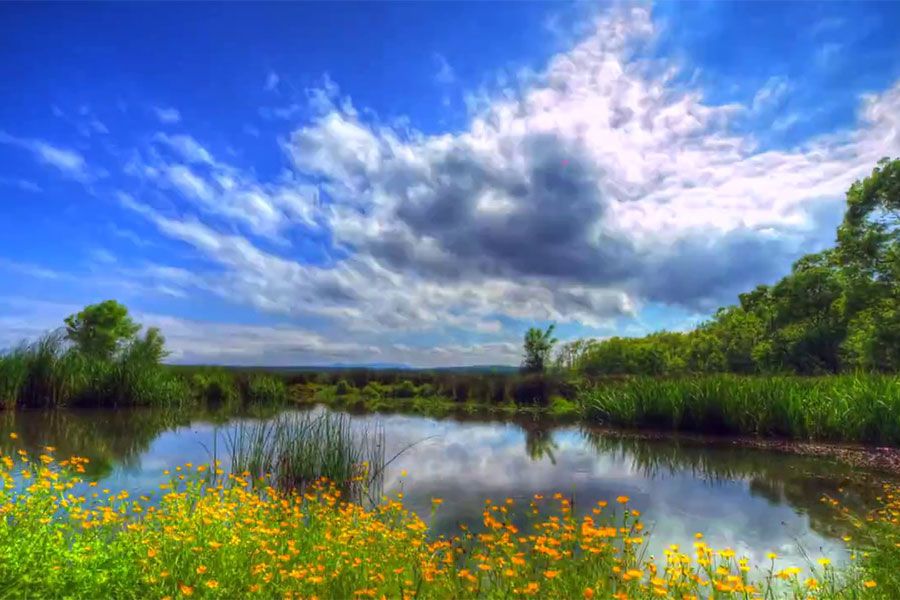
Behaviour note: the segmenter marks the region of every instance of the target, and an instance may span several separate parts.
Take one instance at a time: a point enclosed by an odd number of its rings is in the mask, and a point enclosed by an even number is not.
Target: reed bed
[[[47,334],[30,344],[24,344],[0,355],[0,409],[27,407],[53,408],[67,406],[96,407],[141,406],[171,407],[202,404],[208,407],[236,407],[241,404],[284,404],[287,399],[287,389],[284,379],[268,373],[241,372],[219,367],[182,369],[160,364],[158,354],[154,354],[139,340],[123,348],[110,359],[99,359],[86,356],[66,341],[62,331]]]
[[[273,419],[264,421],[243,421],[227,435],[226,444],[232,470],[241,473],[248,473],[251,478],[282,490],[301,490],[311,483],[324,478],[336,483],[355,498],[369,495],[381,475],[385,461],[384,433],[382,429],[353,428],[352,420],[346,415],[329,413],[317,414],[291,412],[279,415]]]
[[[703,433],[736,434],[807,440],[853,442],[889,445],[900,444],[900,376],[866,374],[819,377],[719,375],[672,379],[638,378],[608,384],[585,386],[579,396],[586,418],[593,421],[629,427],[642,427]]]

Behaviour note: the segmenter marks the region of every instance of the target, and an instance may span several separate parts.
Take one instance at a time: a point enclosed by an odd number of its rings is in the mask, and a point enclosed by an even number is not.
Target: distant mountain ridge
[[[328,365],[306,365],[284,366],[249,365],[220,365],[224,368],[253,369],[259,369],[271,371],[328,371],[351,370],[386,370],[409,371],[436,371],[466,373],[511,373],[519,371],[519,367],[511,365],[469,365],[442,367],[416,367],[401,363],[361,363],[357,364],[347,363],[337,363]],[[181,365],[185,366],[209,366],[207,365]]]

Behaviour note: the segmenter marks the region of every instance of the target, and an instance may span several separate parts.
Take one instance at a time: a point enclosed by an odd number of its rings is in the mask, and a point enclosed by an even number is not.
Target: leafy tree
[[[589,375],[626,374],[656,374],[690,372],[791,372],[812,374],[853,369],[900,371],[900,159],[882,159],[868,177],[853,184],[847,192],[847,209],[837,232],[836,247],[798,259],[790,273],[772,286],[760,285],[750,292],[740,294],[738,304],[721,308],[712,319],[687,334],[660,332],[640,338],[613,338],[600,342],[566,344],[558,357],[558,363]]]
[[[558,340],[552,336],[556,326],[552,324],[545,330],[533,327],[528,329],[524,337],[523,349],[524,353],[522,368],[525,372],[543,372],[547,364],[549,364],[552,351],[554,346]]]
[[[65,320],[67,338],[73,342],[79,351],[88,356],[103,359],[109,359],[127,343],[133,340],[140,327],[131,320],[126,307],[113,300],[108,300],[100,303],[86,306],[82,311],[68,316]],[[154,339],[158,334],[158,329],[154,335]]]
[[[149,327],[144,333],[143,337],[139,337],[134,339],[127,348],[127,352],[133,357],[149,363],[157,364],[170,354],[165,348],[165,339],[158,327]]]

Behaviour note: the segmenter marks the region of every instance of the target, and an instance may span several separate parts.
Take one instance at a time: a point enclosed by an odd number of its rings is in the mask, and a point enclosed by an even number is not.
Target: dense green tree
[[[109,359],[126,344],[132,341],[141,327],[130,319],[127,308],[114,300],[108,300],[97,304],[89,305],[79,312],[68,316],[65,320],[67,336],[83,354],[102,359]]]
[[[543,372],[549,363],[553,348],[558,340],[552,336],[555,329],[555,325],[551,324],[545,331],[539,328],[529,328],[524,337],[523,347],[524,357],[523,355],[522,369],[526,372]]]
[[[848,191],[846,213],[837,233],[836,247],[800,258],[789,274],[773,285],[759,285],[753,290],[739,295],[738,304],[720,309],[712,319],[686,334],[662,332],[639,338],[614,338],[582,344],[567,343],[557,362],[589,375],[640,374],[666,374],[686,372],[792,372],[810,374],[858,369],[888,371],[900,371],[900,159],[880,161],[869,177],[853,184]]]

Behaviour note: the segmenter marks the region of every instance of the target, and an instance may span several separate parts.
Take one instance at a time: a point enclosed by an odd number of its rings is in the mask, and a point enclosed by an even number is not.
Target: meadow
[[[643,515],[629,507],[629,497],[599,499],[588,514],[578,517],[566,496],[535,497],[520,508],[512,499],[485,500],[481,528],[462,528],[454,535],[434,535],[424,521],[404,508],[402,492],[371,505],[349,500],[339,486],[322,478],[288,490],[266,477],[254,477],[250,472],[226,473],[215,463],[174,465],[158,496],[132,498],[127,491],[111,491],[83,478],[86,458],[55,459],[52,447],[35,457],[22,450],[0,457],[0,595],[11,598],[48,597],[160,598],[204,597],[439,598],[565,597],[570,598],[894,598],[900,591],[896,567],[900,558],[900,492],[886,486],[879,508],[863,519],[845,515],[855,534],[845,538],[855,560],[840,568],[823,559],[802,567],[786,566],[772,553],[765,564],[751,564],[730,548],[710,549],[698,531],[692,548],[669,547],[662,558],[647,556]],[[512,512],[525,509],[530,523],[521,528],[513,523]],[[441,511],[442,498],[432,499],[432,512]],[[835,500],[822,499],[840,514],[842,510]]]

